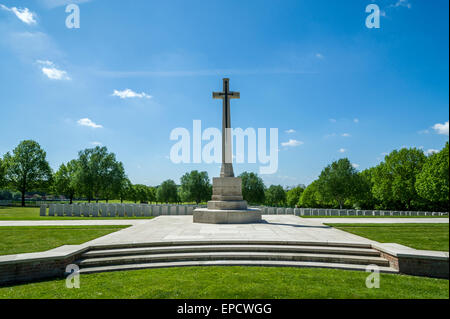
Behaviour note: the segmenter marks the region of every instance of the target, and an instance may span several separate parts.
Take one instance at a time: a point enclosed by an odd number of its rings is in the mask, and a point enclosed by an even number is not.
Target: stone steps
[[[84,258],[103,257],[150,254],[174,253],[213,252],[225,252],[229,251],[240,252],[280,252],[303,253],[330,254],[352,255],[365,256],[372,256],[379,257],[380,253],[376,250],[367,248],[337,247],[317,246],[287,245],[250,245],[244,244],[240,245],[234,244],[229,245],[225,244],[220,245],[213,245],[163,246],[113,249],[99,250],[91,250],[81,256]]]
[[[136,264],[139,263],[164,262],[187,261],[225,260],[268,260],[291,261],[310,261],[315,262],[338,263],[366,265],[374,264],[380,266],[389,266],[389,262],[385,259],[380,257],[362,256],[347,255],[327,254],[301,253],[261,252],[238,252],[232,251],[230,252],[207,252],[185,253],[186,252],[160,254],[113,256],[97,258],[87,258],[79,261],[80,267],[90,267],[106,265]]]
[[[134,264],[117,265],[82,268],[80,271],[81,274],[86,274],[104,272],[119,271],[158,268],[183,267],[208,266],[253,266],[276,267],[294,267],[317,268],[328,268],[345,270],[366,271],[366,265],[348,264],[335,263],[313,262],[287,261],[261,260],[211,260],[207,261],[194,261],[172,262],[166,262]],[[398,272],[395,268],[381,266],[378,270],[382,273],[388,273],[397,274]]]
[[[216,265],[233,266],[274,266],[297,267],[318,267],[357,270],[366,270],[367,265],[376,265],[380,267],[380,271],[392,273],[399,272],[389,266],[389,261],[381,256],[379,251],[372,249],[370,244],[360,243],[299,242],[259,241],[234,241],[219,240],[215,241],[157,242],[102,245],[93,246],[79,258],[76,262],[80,267],[82,273],[150,268],[196,266],[212,266]]]

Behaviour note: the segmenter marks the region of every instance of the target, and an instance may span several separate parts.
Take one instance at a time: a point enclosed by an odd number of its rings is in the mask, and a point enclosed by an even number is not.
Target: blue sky
[[[378,164],[387,152],[404,147],[422,147],[426,151],[441,149],[448,139],[449,103],[449,9],[447,0],[321,1],[283,0],[214,1],[196,0],[145,1],[95,0],[88,1],[40,0],[18,1],[0,0],[0,155],[12,150],[23,139],[35,139],[44,148],[53,169],[77,156],[78,151],[99,144],[107,146],[123,163],[132,182],[156,185],[169,177],[177,182],[183,173],[192,169],[207,170],[211,178],[219,174],[220,164],[174,164],[167,158],[174,142],[169,140],[170,131],[178,126],[192,129],[192,120],[202,120],[203,127],[221,127],[221,102],[211,98],[211,92],[220,90],[222,77],[230,77],[230,89],[241,92],[241,99],[232,101],[232,127],[278,128],[280,148],[278,173],[262,176],[267,184],[297,185],[308,184],[317,177],[324,166],[337,159],[347,157],[361,170]],[[382,12],[381,29],[367,29],[365,7],[370,3],[378,4]],[[80,3],[81,29],[68,29],[65,25],[67,3]],[[235,174],[247,170],[258,172],[259,164],[235,165]]]

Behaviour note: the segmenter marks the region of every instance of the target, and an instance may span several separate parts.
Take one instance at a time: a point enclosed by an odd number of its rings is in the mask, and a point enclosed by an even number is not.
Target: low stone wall
[[[207,205],[170,205],[142,204],[115,204],[93,203],[77,203],[73,204],[44,204],[40,206],[40,216],[61,216],[84,217],[141,217],[143,216],[152,217],[163,215],[192,215],[195,208],[203,208]],[[417,216],[448,216],[448,212],[399,211],[364,210],[342,209],[295,208],[273,207],[260,206],[255,208],[261,209],[263,215],[285,215],[308,216],[400,216],[408,216],[412,217]]]
[[[86,249],[79,246],[64,246],[45,252],[14,255],[0,256],[0,286],[22,283],[54,278],[64,278],[66,274],[66,267],[76,261]],[[71,247],[77,247],[74,249]]]
[[[397,244],[392,244],[388,243],[386,244],[381,244],[373,245],[373,248],[380,251],[381,257],[388,260],[392,268],[397,269],[400,273],[408,275],[431,277],[449,279],[449,252],[434,251],[416,250],[409,247]]]

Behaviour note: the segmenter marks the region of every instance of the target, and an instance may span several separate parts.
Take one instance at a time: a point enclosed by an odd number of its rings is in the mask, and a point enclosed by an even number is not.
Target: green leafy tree
[[[181,185],[180,189],[181,199],[188,202],[194,201],[198,204],[203,201],[208,201],[211,197],[212,189],[207,172],[199,172],[195,170],[185,174],[181,178]]]
[[[321,199],[320,195],[318,191],[318,181],[316,180],[306,187],[304,191],[302,193],[298,202],[298,206],[305,208],[317,208],[322,206]]]
[[[8,183],[13,188],[21,193],[22,207],[25,207],[25,195],[27,191],[38,189],[44,189],[50,186],[52,177],[52,171],[46,159],[46,153],[37,142],[30,140],[25,140],[20,143],[13,151],[12,155],[8,152],[4,157],[6,167],[5,172],[5,176]]]
[[[153,195],[152,188],[149,187],[145,185],[138,184],[133,186],[136,194],[136,200],[139,201],[141,202],[139,203],[147,203],[152,201],[153,199]]]
[[[272,185],[266,190],[265,194],[266,204],[270,206],[281,206],[285,205],[286,201],[286,193],[282,186],[280,185]]]
[[[128,178],[126,177],[121,181],[120,188],[118,195],[119,200],[120,200],[122,204],[124,200],[128,200],[129,198],[130,189],[132,189],[132,185]]]
[[[439,152],[428,157],[422,168],[422,170],[417,176],[415,186],[417,192],[419,196],[431,202],[431,205],[433,209],[448,211],[449,207],[449,143],[447,142],[444,148]]]
[[[243,199],[252,204],[261,204],[265,202],[265,194],[266,188],[262,179],[256,174],[252,172],[244,172],[239,176],[242,180],[242,191]]]
[[[404,148],[399,151],[395,150],[385,157],[384,162],[380,163],[375,169],[372,176],[373,186],[372,190],[375,198],[381,202],[381,208],[388,209],[418,209],[423,205],[423,201],[417,193],[415,185],[416,183],[416,176],[420,173],[425,162],[426,158],[422,150],[414,148],[408,149]]]
[[[359,178],[360,185],[358,194],[353,200],[353,205],[355,209],[376,209],[378,206],[378,202],[373,195],[372,189],[373,187],[373,176],[375,168],[373,167],[363,171],[359,173],[360,179]]]
[[[156,195],[157,199],[158,202],[171,203],[179,202],[178,195],[178,191],[177,186],[174,181],[169,179],[169,180],[164,181],[157,189]]]
[[[73,199],[76,193],[76,183],[75,178],[78,167],[77,160],[73,160],[69,162],[68,161],[67,165],[63,164],[59,167],[58,171],[54,174],[54,189],[56,193],[60,195],[64,195],[70,199],[70,204],[73,204]]]
[[[127,178],[125,172],[122,162],[117,162],[114,154],[110,154],[104,164],[107,167],[104,171],[102,187],[102,194],[107,203],[111,199],[120,197],[124,181]]]
[[[299,204],[298,203],[302,194],[305,189],[303,186],[297,186],[287,191],[286,196],[286,202],[289,207],[294,207]]]
[[[4,162],[0,156],[0,187],[2,187],[6,184],[5,181],[6,167],[4,163]]]
[[[320,175],[317,182],[318,190],[324,200],[328,202],[335,201],[341,209],[346,201],[358,195],[360,183],[358,173],[347,158],[345,158],[334,162],[323,170]]]
[[[98,200],[101,195],[108,199],[114,194],[119,195],[123,180],[125,177],[122,164],[116,161],[114,153],[108,153],[107,147],[101,147],[97,146],[96,148],[86,149],[79,152],[78,165],[78,169],[76,175],[76,185],[80,192],[86,196],[89,202],[94,199]]]

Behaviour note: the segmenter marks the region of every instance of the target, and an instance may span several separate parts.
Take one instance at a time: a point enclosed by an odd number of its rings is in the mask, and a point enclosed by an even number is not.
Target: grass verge
[[[326,224],[328,225],[344,231],[383,243],[397,243],[417,249],[426,250],[449,251],[449,224],[417,224],[412,224]]]
[[[448,280],[427,278],[390,274],[381,274],[379,289],[368,289],[365,285],[367,273],[363,272],[328,269],[261,267],[190,267],[180,268],[152,269],[80,275],[80,289],[66,289],[64,279],[0,288],[0,298],[13,299],[21,298],[44,299],[101,299],[105,298],[138,299],[163,299],[167,298],[180,299],[236,299],[265,299],[272,298],[295,299],[344,299],[370,299],[374,298],[407,299],[423,298],[428,299],[449,298],[449,287]]]
[[[130,226],[38,226],[24,227],[21,226],[17,227],[0,227],[0,255],[6,255],[24,253],[39,252],[51,249],[64,245],[77,245],[111,233],[128,227]]]

